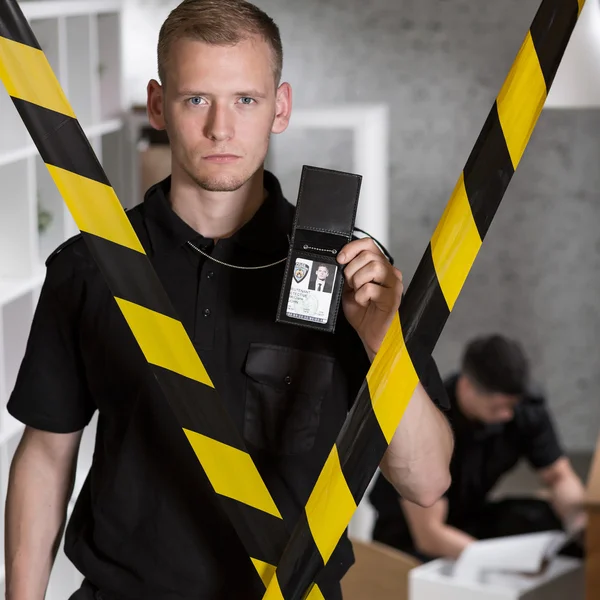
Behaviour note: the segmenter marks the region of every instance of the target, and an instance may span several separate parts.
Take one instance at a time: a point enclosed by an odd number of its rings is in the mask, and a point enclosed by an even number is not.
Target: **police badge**
[[[309,266],[306,262],[297,261],[295,267],[294,274],[294,278],[298,284],[302,282],[306,277],[309,272]]]
[[[277,322],[283,322],[330,332],[334,331],[340,306],[344,280],[343,272],[336,260],[337,254],[352,239],[362,177],[358,175],[314,167],[304,166],[302,174],[292,234],[277,315]]]

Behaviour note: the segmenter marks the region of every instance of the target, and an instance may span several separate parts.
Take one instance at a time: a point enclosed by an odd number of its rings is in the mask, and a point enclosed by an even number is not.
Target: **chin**
[[[202,178],[196,178],[196,183],[204,190],[212,192],[233,192],[239,190],[247,181],[247,179],[237,178],[229,177],[231,178],[215,177],[204,177]]]
[[[227,172],[222,166],[219,172],[214,172],[218,169],[212,170],[205,169],[188,172],[188,174],[197,185],[202,189],[211,192],[233,192],[238,190],[244,186],[253,176],[256,172],[256,169],[252,171],[244,170],[242,173],[238,168],[238,172]]]

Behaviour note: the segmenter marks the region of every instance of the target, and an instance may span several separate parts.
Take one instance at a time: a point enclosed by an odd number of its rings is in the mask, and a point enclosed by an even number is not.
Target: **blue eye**
[[[202,98],[200,97],[192,97],[191,99],[190,97],[190,102],[194,105],[199,106],[202,100]]]
[[[239,99],[243,102],[241,103],[244,104],[248,105],[254,102],[255,102],[253,98],[247,97],[243,97]]]

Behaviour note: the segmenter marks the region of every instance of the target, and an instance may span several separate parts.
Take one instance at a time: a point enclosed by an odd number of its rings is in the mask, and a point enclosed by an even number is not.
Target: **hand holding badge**
[[[399,308],[403,291],[402,273],[392,265],[377,246],[372,239],[361,239],[350,242],[338,255],[338,262],[345,265],[344,274],[346,281],[342,301],[343,310],[348,321],[357,332],[372,359],[379,349],[390,325]]]

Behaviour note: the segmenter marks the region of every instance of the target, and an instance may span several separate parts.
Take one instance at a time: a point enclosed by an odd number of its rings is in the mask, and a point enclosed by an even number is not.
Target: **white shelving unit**
[[[2,510],[4,510],[9,467],[24,427],[7,413],[6,406],[24,353],[33,315],[45,274],[44,261],[60,243],[79,232],[51,177],[3,85],[0,82],[0,182],[3,192],[0,198],[0,483]],[[122,0],[21,0],[20,5],[118,196],[122,198],[129,181],[124,171],[123,134],[124,112],[122,81],[121,38]],[[81,582],[81,576],[65,558],[61,547],[45,600],[63,600],[71,595]],[[96,423],[95,418],[85,432],[80,453],[78,471],[72,505],[87,474],[91,461]],[[4,543],[0,547],[0,592],[4,597]],[[40,230],[39,226],[45,214],[51,216],[48,225]],[[0,531],[4,535],[4,515],[1,516]]]

